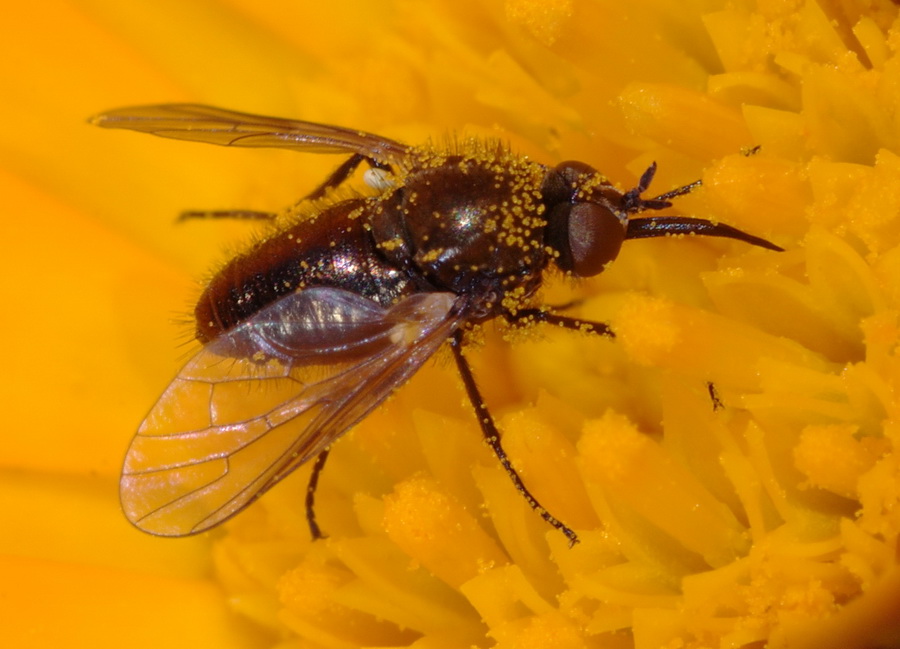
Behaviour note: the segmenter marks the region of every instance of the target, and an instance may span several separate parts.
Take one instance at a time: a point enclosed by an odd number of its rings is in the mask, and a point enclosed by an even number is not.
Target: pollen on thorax
[[[395,238],[380,242],[378,245],[379,248],[386,251],[393,251],[399,249],[403,246],[403,240],[399,237],[395,237]]]

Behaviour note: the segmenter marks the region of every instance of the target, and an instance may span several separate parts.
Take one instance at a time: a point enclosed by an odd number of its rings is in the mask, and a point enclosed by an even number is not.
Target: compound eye
[[[566,258],[571,267],[561,269],[571,271],[575,276],[588,277],[596,275],[603,271],[606,265],[617,257],[625,237],[626,227],[610,210],[596,203],[579,203],[571,206],[568,214],[567,237],[568,254],[561,254],[560,259]]]

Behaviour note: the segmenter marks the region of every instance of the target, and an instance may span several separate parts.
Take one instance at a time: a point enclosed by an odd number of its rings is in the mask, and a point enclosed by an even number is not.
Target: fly
[[[177,104],[121,108],[94,117],[93,124],[224,146],[282,148],[315,153],[351,154],[309,197],[314,210],[233,258],[208,283],[195,308],[196,337],[204,347],[185,365],[146,416],[126,453],[119,492],[126,517],[138,528],[163,537],[201,533],[229,519],[305,462],[315,461],[306,497],[307,517],[313,539],[322,536],[314,515],[314,491],[332,443],[380,404],[447,342],[485,439],[528,504],[574,545],[578,535],[544,508],[525,485],[503,450],[501,438],[462,350],[468,328],[498,317],[515,327],[543,323],[613,337],[608,325],[561,315],[535,301],[545,271],[552,266],[575,278],[595,276],[617,257],[624,240],[682,234],[727,237],[775,251],[780,247],[730,226],[696,218],[637,215],[664,208],[699,185],[699,181],[648,199],[642,197],[654,177],[655,165],[650,166],[633,189],[622,192],[588,164],[572,161],[549,167],[515,155],[499,143],[472,139],[455,148],[413,147],[363,131],[302,121],[265,117],[200,105]],[[332,202],[316,201],[341,184],[364,162],[368,166],[367,179],[380,193]],[[250,210],[211,214],[245,219],[275,217]]]

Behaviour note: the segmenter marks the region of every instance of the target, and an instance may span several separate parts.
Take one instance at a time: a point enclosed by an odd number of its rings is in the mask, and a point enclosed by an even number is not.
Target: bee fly
[[[462,349],[467,328],[499,316],[513,326],[546,323],[612,337],[607,325],[561,315],[533,300],[550,265],[575,278],[598,275],[617,256],[624,240],[682,234],[728,237],[775,251],[778,246],[729,226],[702,219],[635,215],[668,207],[672,199],[692,191],[700,181],[645,200],[642,196],[656,173],[652,164],[633,189],[621,192],[587,163],[568,161],[551,168],[513,154],[497,143],[470,140],[454,150],[410,146],[362,131],[307,122],[257,116],[200,105],[181,104],[123,108],[92,118],[95,125],[226,146],[279,148],[351,156],[307,198],[318,199],[347,180],[361,163],[369,165],[368,182],[381,191],[374,197],[357,196],[329,204],[315,202],[312,216],[297,220],[228,262],[209,283],[196,306],[196,337],[203,347],[183,368],[147,415],[128,449],[119,486],[126,518],[139,528],[155,535],[180,536],[203,532],[233,516],[302,464],[315,459],[306,499],[308,522],[314,539],[321,536],[313,511],[314,490],[331,444],[406,381],[447,341],[485,438],[519,492],[536,512],[575,544],[576,533],[539,504],[508,459]],[[267,214],[238,211],[217,216],[255,217]]]

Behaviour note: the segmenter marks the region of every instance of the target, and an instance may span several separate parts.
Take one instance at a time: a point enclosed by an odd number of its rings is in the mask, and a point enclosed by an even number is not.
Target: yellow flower
[[[900,524],[900,353],[900,74],[898,9],[892,2],[644,2],[534,1],[149,3],[145,6],[94,0],[77,5],[16,3],[5,9],[0,60],[2,188],[7,214],[2,260],[6,370],[0,625],[8,646],[174,646],[661,647],[849,647],[896,643],[900,580],[895,558]],[[495,328],[468,353],[510,455],[534,495],[582,539],[574,549],[529,508],[486,447],[450,362],[432,363],[334,447],[318,493],[317,512],[328,539],[310,543],[303,510],[306,467],[218,531],[188,540],[154,539],[129,528],[117,508],[116,481],[127,438],[183,359],[177,326],[197,292],[192,282],[248,235],[243,222],[172,224],[181,209],[239,207],[276,211],[310,191],[337,161],[274,151],[234,151],[99,131],[85,124],[89,115],[120,105],[197,100],[243,110],[357,127],[412,143],[454,132],[500,137],[539,161],[584,160],[627,189],[653,160],[660,166],[651,194],[703,178],[705,187],[677,201],[677,212],[726,222],[785,246],[784,254],[703,238],[632,241],[601,277],[575,285],[555,277],[543,296],[552,304],[575,303],[573,314],[613,324],[616,341],[535,328],[509,346]]]

